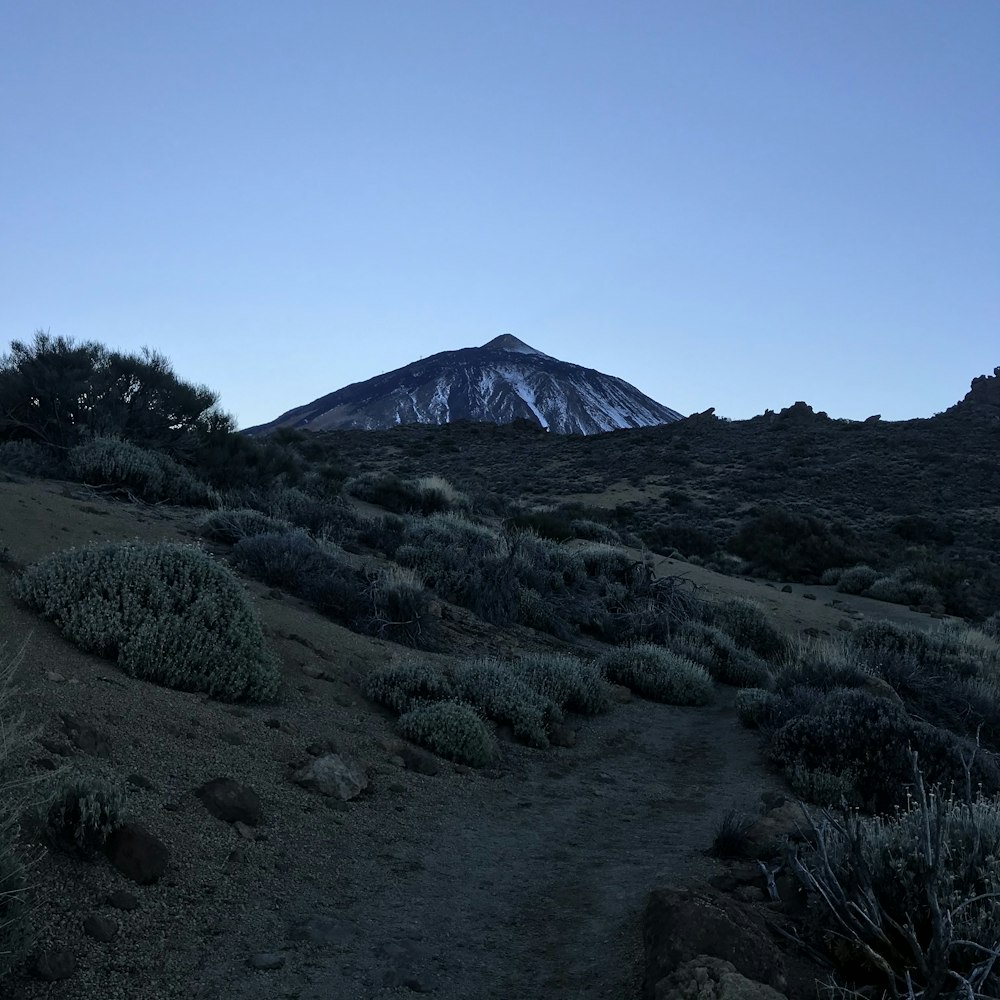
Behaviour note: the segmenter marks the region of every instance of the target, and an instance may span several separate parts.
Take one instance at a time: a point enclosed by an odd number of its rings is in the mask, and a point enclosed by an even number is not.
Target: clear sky
[[[170,356],[181,376],[211,385],[243,427],[431,353],[480,344],[506,331],[551,355],[622,377],[685,414],[714,405],[722,416],[744,417],[802,399],[834,416],[903,418],[939,412],[963,395],[971,378],[1000,366],[1000,7],[996,0],[293,0],[5,0],[0,5],[0,339],[29,338],[36,329],[131,349],[147,344]]]

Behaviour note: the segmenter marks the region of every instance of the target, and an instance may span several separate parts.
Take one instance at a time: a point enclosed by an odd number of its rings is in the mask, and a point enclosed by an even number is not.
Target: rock
[[[787,800],[771,808],[745,831],[745,840],[750,856],[760,860],[774,857],[781,853],[785,839],[801,839],[808,829],[808,822],[797,802]]]
[[[872,676],[866,679],[862,686],[862,690],[874,697],[888,701],[902,708],[905,708],[905,703],[901,697],[892,686],[884,678]]]
[[[63,723],[64,730],[70,741],[76,749],[83,753],[100,758],[111,758],[111,740],[106,734],[66,713],[62,713],[60,717]]]
[[[65,676],[56,671],[46,671],[46,679],[51,682],[56,683],[60,683],[65,681]]]
[[[70,743],[65,740],[43,736],[38,739],[39,744],[46,750],[51,753],[58,756],[71,756],[73,753],[73,748]]]
[[[337,754],[330,753],[316,758],[294,772],[291,777],[295,783],[324,795],[336,798],[344,802],[352,800],[362,793],[368,786],[367,777],[358,764]]]
[[[811,600],[814,601],[818,599],[815,594],[808,592],[802,594],[802,597],[807,600]]]
[[[236,746],[242,745],[246,742],[243,735],[239,730],[231,729],[226,729],[220,735],[221,740],[229,745]]]
[[[207,782],[198,788],[195,793],[210,813],[218,819],[231,823],[239,821],[249,826],[257,826],[261,820],[262,809],[259,797],[249,786],[244,785],[229,777],[220,777]]]
[[[844,631],[852,631],[854,627],[851,622],[847,619],[840,619],[837,624],[837,629]]]
[[[550,729],[549,735],[550,741],[553,746],[565,748],[570,748],[575,746],[577,741],[577,733],[571,726],[563,724],[553,724]]]
[[[138,884],[143,885],[155,883],[165,872],[169,863],[169,850],[160,839],[135,823],[127,823],[113,832],[106,843],[105,851],[111,862],[125,876]]]
[[[124,890],[113,890],[107,897],[107,904],[115,908],[124,911],[131,911],[137,909],[139,905],[139,899],[133,894]]]
[[[156,786],[151,780],[140,774],[133,774],[128,776],[127,781],[130,786],[144,790],[153,791],[157,790]]]
[[[617,702],[622,704],[631,702],[634,699],[631,691],[627,686],[615,684],[610,684],[611,694],[612,699]]]
[[[111,917],[99,914],[91,914],[84,919],[83,928],[86,934],[100,942],[107,943],[114,939],[118,931],[118,922]]]
[[[430,753],[408,744],[404,744],[399,747],[398,753],[407,769],[425,775],[434,776],[440,772],[440,765],[437,759]]]
[[[332,738],[326,738],[326,739],[315,741],[306,747],[306,753],[313,757],[320,757],[327,754],[338,754],[340,749],[338,743]]]
[[[237,820],[233,825],[234,829],[242,838],[249,841],[253,841],[257,839],[257,834],[256,830],[241,821]]]
[[[787,584],[782,586],[781,591],[783,593],[792,593],[794,588]]]
[[[38,978],[48,982],[54,982],[70,978],[76,971],[76,960],[74,955],[67,950],[54,950],[43,951],[35,959],[34,968]]]
[[[788,1000],[784,994],[762,983],[751,980],[739,974],[731,963],[708,955],[701,955],[683,964],[656,985],[655,1000],[689,1000],[693,998],[709,1000]]]
[[[765,983],[778,991],[786,989],[785,964],[780,951],[772,939],[762,916],[751,907],[712,889],[693,890],[658,889],[652,892],[648,898],[643,918],[643,938],[645,950],[645,974],[644,997],[649,1000],[661,997],[657,990],[658,984],[685,963],[704,955],[712,955],[732,964],[735,970],[749,979]]]
[[[263,971],[273,971],[282,968],[285,964],[285,957],[279,953],[269,952],[264,952],[253,955],[249,958],[247,964],[252,968]]]

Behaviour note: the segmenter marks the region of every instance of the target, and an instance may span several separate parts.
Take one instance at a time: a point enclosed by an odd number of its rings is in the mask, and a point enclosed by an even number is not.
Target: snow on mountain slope
[[[459,420],[505,423],[527,418],[556,433],[590,434],[625,428],[651,426],[682,419],[682,415],[646,396],[624,380],[550,357],[510,335],[503,335],[480,347],[442,352],[399,369],[347,387],[285,413],[269,423],[247,430],[252,434],[264,434],[281,427],[320,431],[338,428],[382,429],[405,423],[444,423]]]

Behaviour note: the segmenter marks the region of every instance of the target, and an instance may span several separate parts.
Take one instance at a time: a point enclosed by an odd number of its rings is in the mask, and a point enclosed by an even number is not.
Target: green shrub
[[[736,703],[737,714],[742,724],[748,728],[754,729],[767,725],[771,722],[775,710],[780,700],[778,696],[767,690],[760,688],[746,688],[737,692]]]
[[[621,546],[621,538],[619,533],[607,525],[588,519],[573,519],[569,524],[575,538],[606,544],[613,546]]]
[[[210,540],[226,544],[234,544],[244,538],[265,534],[286,534],[294,530],[289,522],[268,516],[256,510],[245,508],[232,510],[222,509],[207,513],[200,521],[198,527],[200,534]]]
[[[922,581],[914,579],[904,571],[898,571],[892,575],[879,577],[864,592],[864,596],[889,603],[908,605],[928,606],[937,609],[943,609],[940,593],[932,586]]]
[[[234,574],[197,548],[167,543],[113,542],[57,553],[29,567],[15,583],[15,595],[55,624],[63,634],[84,650],[117,659],[119,666],[131,675],[179,689],[201,691],[225,700],[268,700],[276,694],[279,678],[278,664],[265,649],[262,629]]]
[[[854,961],[848,971],[857,985],[870,984],[898,996],[991,997],[1000,995],[1000,971],[990,959],[1000,948],[1000,799],[984,797],[963,802],[940,791],[928,795],[919,774],[910,779],[916,790],[908,806],[892,815],[869,818],[850,813],[841,820],[827,813],[824,822],[813,824],[811,846],[791,858],[792,869],[810,895],[816,942],[828,945],[843,941],[848,947],[831,951],[834,959],[861,954],[870,956],[863,966]]]
[[[459,697],[472,704],[496,722],[509,725],[516,737],[535,747],[545,748],[549,746],[548,729],[551,723],[561,721],[562,717],[558,707],[553,701],[537,692],[499,661],[481,658],[461,662],[452,668],[452,679]]]
[[[493,762],[498,756],[496,740],[489,728],[471,706],[453,701],[438,701],[427,703],[417,703],[400,717],[397,724],[400,734],[405,738],[419,744],[448,759],[473,767],[483,767]]]
[[[64,778],[55,789],[45,811],[44,828],[49,842],[57,849],[91,860],[102,849],[109,836],[124,823],[126,802],[123,788],[100,777],[77,774]]]
[[[417,513],[424,515],[449,511],[468,510],[470,505],[466,495],[458,491],[446,480],[437,476],[429,476],[416,479],[403,479],[393,474],[366,473],[347,480],[343,488],[349,494],[398,514]]]
[[[863,594],[880,576],[879,572],[868,565],[857,565],[842,571],[835,588],[840,592],[855,595]]]
[[[714,690],[711,678],[705,669],[696,663],[663,647],[646,644],[635,644],[615,649],[603,655],[597,664],[611,681],[628,687],[637,693],[652,700],[677,705],[706,705],[713,699]]]
[[[90,485],[113,487],[122,492],[150,502],[165,501],[191,506],[215,506],[218,502],[217,494],[189,470],[164,453],[146,449],[128,441],[106,437],[97,437],[71,448],[68,457],[69,467],[75,477]]]
[[[737,646],[747,649],[766,661],[779,664],[790,655],[791,647],[787,637],[773,625],[763,607],[755,601],[742,598],[729,598],[706,608],[709,621],[733,639]]]
[[[511,672],[544,697],[555,703],[561,709],[588,715],[598,714],[609,710],[612,704],[610,689],[600,671],[592,663],[587,663],[572,655],[539,653],[525,655],[514,661],[509,667]]]
[[[430,596],[421,579],[411,570],[396,565],[369,573],[365,597],[368,609],[367,616],[360,619],[362,630],[369,634],[423,648],[433,648],[436,644],[436,620],[430,612]]]
[[[384,705],[399,714],[407,713],[416,703],[449,700],[455,697],[455,688],[446,675],[423,663],[405,662],[380,666],[369,673],[364,681],[364,692],[368,698]]]

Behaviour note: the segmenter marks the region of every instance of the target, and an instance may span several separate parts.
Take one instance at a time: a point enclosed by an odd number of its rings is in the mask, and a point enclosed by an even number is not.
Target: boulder
[[[344,802],[354,799],[367,788],[368,780],[364,772],[357,763],[338,754],[330,753],[314,759],[298,769],[291,776],[293,781],[301,786],[315,791],[322,795],[329,796]]]
[[[771,936],[763,917],[750,905],[731,898],[713,889],[657,889],[649,895],[643,918],[643,937],[645,952],[644,1000],[657,1000],[657,985],[687,962],[706,955],[731,963],[735,971],[750,980],[767,984],[779,992],[786,990],[787,980],[783,956]]]
[[[253,789],[229,777],[220,777],[207,782],[198,788],[195,793],[209,812],[218,819],[231,823],[239,821],[251,827],[257,826],[261,820],[262,809],[259,797]]]

